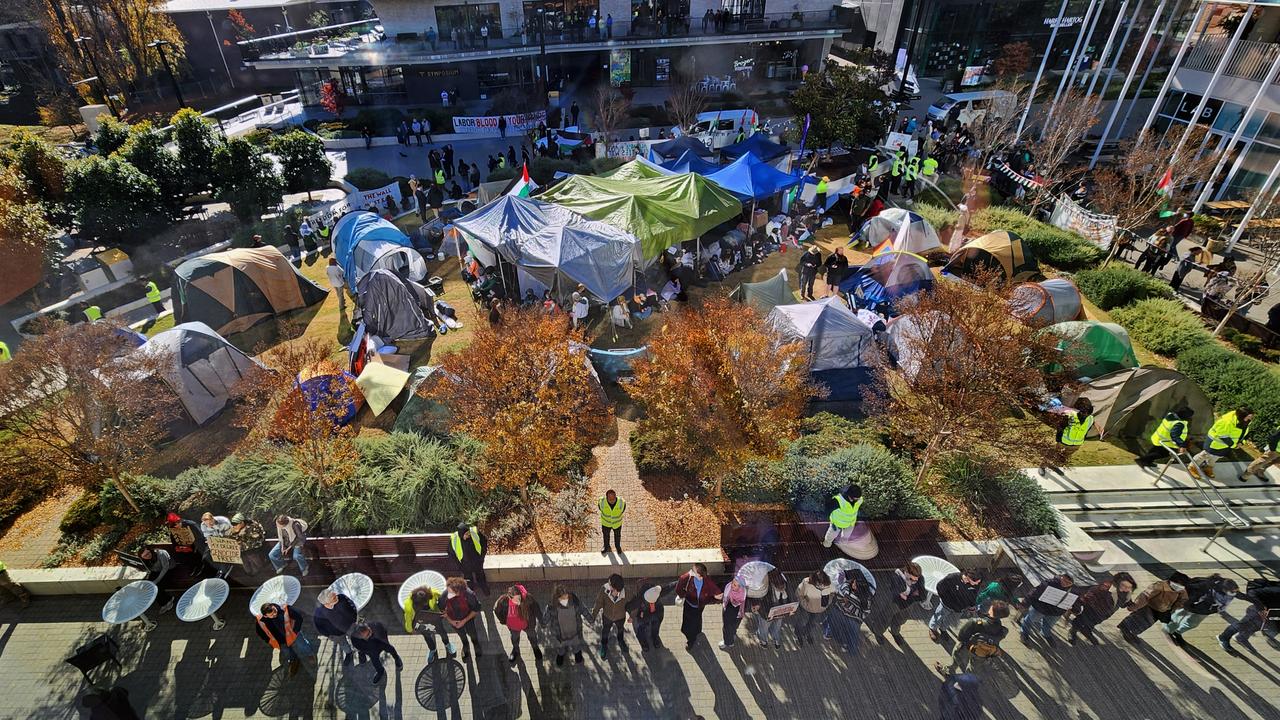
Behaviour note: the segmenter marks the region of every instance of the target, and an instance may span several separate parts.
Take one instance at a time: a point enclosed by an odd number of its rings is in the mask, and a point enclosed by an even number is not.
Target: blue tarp
[[[651,146],[651,152],[658,157],[649,158],[658,161],[680,157],[686,152],[692,152],[703,158],[712,158],[714,153],[705,143],[695,138],[686,135],[682,135],[665,142],[655,144]]]
[[[658,164],[664,168],[679,173],[691,172],[702,175],[708,175],[722,169],[724,166],[705,160],[693,151],[686,151],[676,159],[664,161]]]
[[[767,198],[800,182],[800,178],[777,169],[756,157],[753,153],[743,155],[732,163],[706,177],[740,198],[746,200],[757,200]]]
[[[602,349],[590,348],[589,355],[592,363],[599,375],[608,379],[616,381],[620,376],[630,376],[633,372],[632,363],[646,356],[648,346],[636,348]]]
[[[426,266],[420,254],[414,249],[411,239],[392,223],[371,212],[359,211],[349,213],[340,218],[333,229],[332,242],[334,255],[345,274],[348,287],[355,287],[362,276],[373,269],[384,268],[394,271],[404,266],[408,266],[410,278],[416,281],[425,278]]]
[[[756,133],[737,143],[721,148],[720,153],[721,157],[727,159],[736,159],[741,156],[749,153],[766,162],[774,160],[790,152],[790,147],[772,141],[764,133]]]

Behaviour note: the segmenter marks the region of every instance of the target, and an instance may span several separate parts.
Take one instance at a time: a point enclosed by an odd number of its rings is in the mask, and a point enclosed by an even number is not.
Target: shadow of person
[[[714,715],[720,718],[744,718],[749,716],[745,705],[737,694],[733,684],[729,680],[720,664],[719,660],[709,643],[696,643],[691,652],[714,694]]]
[[[310,717],[313,712],[313,701],[315,678],[306,670],[300,670],[294,675],[290,676],[287,662],[271,672],[265,689],[258,704],[259,708],[264,715],[276,717],[286,716],[291,717]]]
[[[690,688],[685,678],[685,674],[678,661],[671,651],[663,648],[648,651],[642,655],[647,667],[651,680],[658,692],[662,705],[668,712],[667,717],[680,718],[694,718],[696,714],[690,700]]]

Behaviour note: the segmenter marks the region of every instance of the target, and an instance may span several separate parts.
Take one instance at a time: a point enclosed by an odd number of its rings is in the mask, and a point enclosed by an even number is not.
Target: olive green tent
[[[1093,321],[1071,321],[1050,325],[1045,331],[1058,336],[1057,350],[1062,354],[1061,364],[1075,377],[1095,378],[1119,370],[1137,367],[1138,363],[1127,332],[1118,324]]]
[[[1197,384],[1177,371],[1156,367],[1143,367],[1116,371],[1092,380],[1079,394],[1093,402],[1095,422],[1090,431],[1090,436],[1147,439],[1166,414],[1183,407],[1189,407],[1194,413],[1189,425],[1190,436],[1203,438],[1213,421],[1213,405]]]
[[[685,173],[664,177],[628,179],[624,180],[578,175],[567,178],[541,195],[539,199],[566,207],[592,219],[605,222],[632,234],[641,241],[644,259],[648,260],[658,257],[666,248],[698,237],[715,227],[738,216],[742,210],[742,203],[727,191],[699,175]]]
[[[797,300],[794,293],[790,287],[786,271],[784,268],[771,278],[757,282],[745,282],[739,285],[730,295],[734,298],[755,307],[762,315],[768,315],[776,306],[797,304]]]

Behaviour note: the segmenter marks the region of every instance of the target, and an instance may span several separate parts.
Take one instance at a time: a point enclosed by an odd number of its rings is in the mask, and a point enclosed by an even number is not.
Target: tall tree
[[[698,115],[706,109],[707,103],[707,94],[698,84],[694,77],[684,72],[675,75],[665,102],[667,106],[674,124],[684,132],[696,123]]]
[[[1082,91],[1072,88],[1065,93],[1060,100],[1050,122],[1037,142],[1033,144],[1036,170],[1048,182],[1051,189],[1060,190],[1074,183],[1087,172],[1087,167],[1076,154],[1088,131],[1097,123],[1102,100],[1100,96],[1087,96]],[[1036,206],[1053,202],[1056,198],[1056,192],[1038,192],[1033,199]]]
[[[187,181],[183,173],[182,165],[176,153],[167,147],[165,136],[145,122],[133,127],[133,133],[127,143],[120,151],[121,156],[154,181],[159,189],[163,206],[171,222],[180,219],[187,192]]]
[[[469,346],[441,357],[435,381],[419,392],[448,407],[453,430],[481,439],[485,444],[482,480],[491,487],[506,487],[518,492],[541,547],[542,539],[537,529],[538,509],[529,490],[535,484],[557,491],[565,482],[568,463],[599,442],[612,421],[600,387],[585,355],[585,340],[581,332],[571,329],[563,317],[535,311],[516,310],[506,314],[500,327],[479,326]]]
[[[249,223],[257,220],[271,208],[280,203],[284,190],[283,182],[273,162],[262,150],[243,138],[236,138],[217,148],[213,157],[215,196],[218,200],[229,203],[234,214],[243,222]]]
[[[812,147],[826,148],[836,143],[849,147],[877,144],[885,136],[894,115],[894,109],[885,90],[894,79],[892,64],[886,54],[877,52],[870,55],[866,65],[843,66],[829,60],[823,70],[809,73],[802,84],[787,98],[798,127],[803,127],[806,116],[810,119],[808,141]]]
[[[0,366],[0,394],[6,398],[6,411],[0,418],[0,432],[6,439],[0,446],[0,463],[6,466],[5,473],[35,472],[36,468],[52,470],[62,482],[88,488],[97,488],[105,481],[114,482],[133,509],[138,509],[123,480],[125,475],[138,472],[167,432],[168,425],[178,414],[177,397],[160,382],[169,368],[166,357],[134,351],[127,335],[109,321],[52,327],[48,332],[26,341],[10,362]]]
[[[631,103],[623,94],[608,84],[602,84],[596,88],[593,96],[595,113],[594,124],[604,137],[603,141],[606,153],[613,134],[629,115]]]
[[[1149,131],[1124,145],[1118,161],[1094,173],[1095,189],[1091,199],[1099,213],[1116,215],[1118,228],[1133,231],[1152,221],[1161,210],[1175,210],[1180,202],[1191,198],[1182,195],[1211,174],[1220,156],[1218,151],[1208,150],[1198,153],[1207,129],[1196,127],[1176,160],[1173,155],[1176,140]]]
[[[666,316],[662,330],[650,340],[648,357],[635,365],[635,378],[628,386],[629,394],[645,409],[641,430],[657,438],[674,460],[700,478],[714,480],[714,497],[719,497],[724,476],[741,468],[750,457],[780,457],[785,441],[796,435],[805,404],[820,392],[808,379],[809,357],[805,343],[787,341],[748,305],[716,297],[696,309],[684,309]]]
[[[290,193],[307,192],[310,201],[312,190],[325,188],[331,178],[332,164],[325,154],[323,142],[316,136],[301,130],[294,130],[282,135],[276,136],[271,143],[272,152],[276,155],[280,163],[285,190]]]
[[[1030,68],[1033,52],[1031,46],[1025,42],[1007,43],[1001,47],[1000,54],[991,65],[992,73],[999,79],[1004,80],[1017,78],[1028,72]]]
[[[190,108],[185,108],[176,112],[171,121],[179,159],[188,184],[188,191],[193,194],[206,192],[214,180],[213,159],[216,151],[223,143],[223,139],[217,134],[212,123],[195,110]]]
[[[335,116],[340,117],[345,109],[347,100],[346,95],[342,87],[336,80],[331,79],[324,82],[321,87],[320,103],[323,108]]]
[[[973,170],[984,169],[988,159],[994,154],[1014,144],[1016,131],[1020,118],[1020,110],[1025,105],[1029,91],[1030,84],[1015,77],[1006,77],[996,82],[991,89],[1003,91],[1010,94],[994,98],[983,115],[976,120],[969,123],[968,128],[974,139],[973,147],[981,151],[979,155],[970,159],[968,164]]]
[[[168,215],[158,184],[119,155],[106,158],[94,156],[74,165],[68,177],[68,190],[81,233],[101,245],[125,244],[134,245],[149,241],[151,232],[163,226]]]

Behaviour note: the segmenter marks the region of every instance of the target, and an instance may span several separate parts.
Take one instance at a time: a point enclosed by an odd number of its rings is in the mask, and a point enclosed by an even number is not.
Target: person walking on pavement
[[[420,633],[429,647],[428,664],[434,661],[437,654],[437,635],[444,644],[449,657],[454,656],[454,649],[445,631],[443,615],[444,609],[440,592],[430,586],[424,585],[412,590],[403,605],[403,616],[405,633]]]
[[[353,651],[348,635],[357,619],[358,611],[354,602],[345,595],[326,588],[319,593],[317,600],[318,604],[313,616],[313,623],[319,637],[328,637],[343,651],[343,665],[350,663]]]
[[[722,594],[722,611],[723,627],[722,640],[718,646],[721,650],[727,650],[735,645],[737,631],[746,611],[747,600],[745,583],[735,575]]]
[[[1081,397],[1077,399],[1073,407],[1065,413],[1054,415],[1061,418],[1059,427],[1057,431],[1057,441],[1064,451],[1060,461],[1064,465],[1083,443],[1095,420],[1093,405],[1088,398]],[[1046,464],[1039,467],[1039,473],[1043,478],[1051,466]],[[1061,467],[1053,466],[1055,472],[1061,473]]]
[[[500,137],[505,138],[508,124],[505,115],[499,115],[498,123],[498,127],[500,132]]]
[[[1199,625],[1206,617],[1224,612],[1239,593],[1239,585],[1235,580],[1223,577],[1216,573],[1208,577],[1194,578],[1187,585],[1188,600],[1185,604],[1171,613],[1170,620],[1162,627],[1177,645],[1185,645],[1183,634]]]
[[[1253,602],[1246,610],[1244,617],[1238,621],[1230,624],[1218,635],[1218,641],[1221,648],[1231,654],[1236,654],[1231,642],[1232,639],[1244,646],[1252,652],[1256,653],[1250,642],[1251,636],[1263,629],[1269,618],[1270,610],[1261,603]]]
[[[482,653],[476,625],[476,619],[481,608],[478,598],[468,585],[466,580],[460,577],[452,577],[447,580],[443,603],[444,619],[459,636],[462,648],[462,658],[464,662],[470,660],[470,641],[474,641],[476,648],[476,656],[480,657]]]
[[[939,581],[936,593],[939,601],[928,623],[930,639],[937,643],[960,615],[971,611],[975,608],[977,594],[981,586],[981,577],[976,570],[963,570],[946,576]]]
[[[822,257],[819,248],[815,245],[809,245],[805,252],[801,254],[798,264],[797,271],[799,278],[799,287],[802,300],[810,301],[814,299],[813,289],[818,270],[822,265]]]
[[[1159,459],[1168,457],[1169,450],[1180,452],[1186,449],[1189,441],[1189,422],[1194,416],[1194,410],[1184,406],[1166,414],[1151,435],[1150,440],[1153,446],[1151,450],[1135,458],[1135,463],[1142,467],[1153,467]]]
[[[523,585],[517,584],[508,587],[505,593],[498,597],[493,608],[495,618],[509,630],[512,650],[509,660],[512,665],[516,664],[520,656],[520,638],[527,633],[536,663],[542,661],[542,653],[537,633],[540,612],[538,603],[529,594]]]
[[[952,652],[952,661],[950,667],[945,670],[940,662],[935,662],[934,667],[936,671],[945,676],[961,672],[968,672],[974,658],[985,659],[1000,654],[1000,642],[1008,635],[1008,630],[1001,621],[1009,616],[1010,612],[1008,603],[1002,600],[995,600],[988,607],[984,616],[969,620],[961,626],[957,633],[957,642]]]
[[[981,720],[986,717],[980,692],[981,680],[977,675],[967,673],[959,675],[949,675],[944,679],[939,699],[940,720]]]
[[[1052,597],[1046,597],[1046,592],[1055,597],[1063,592],[1073,597],[1074,582],[1070,575],[1063,573],[1056,577],[1045,580],[1028,594],[1029,606],[1020,623],[1020,639],[1025,645],[1030,642],[1032,630],[1038,626],[1046,644],[1053,646],[1055,642],[1052,631],[1053,625],[1064,615],[1076,605],[1078,599],[1071,600],[1070,605],[1064,603],[1071,598],[1062,598],[1060,602],[1053,601]]]
[[[4,563],[0,560],[0,595],[7,596],[11,596],[19,602],[22,608],[27,608],[30,604],[30,594],[24,586],[11,578]],[[170,596],[170,604],[173,600]]]
[[[265,603],[261,606],[256,623],[257,635],[275,649],[280,651],[282,662],[287,662],[290,676],[296,675],[301,666],[302,656],[311,654],[310,641],[303,631],[305,615],[286,604]]]
[[[420,120],[415,118],[412,122],[410,128],[412,136],[416,138],[418,147],[423,147],[422,125]]]
[[[1270,482],[1265,473],[1267,469],[1280,461],[1280,426],[1267,438],[1264,445],[1260,448],[1264,452],[1250,463],[1240,477],[1241,482],[1247,482],[1249,477],[1253,476],[1263,483]],[[1280,304],[1274,307],[1280,309]]]
[[[908,562],[889,576],[887,583],[887,592],[882,592],[888,600],[880,605],[877,615],[885,618],[882,624],[878,624],[875,629],[877,641],[883,643],[883,636],[886,629],[900,645],[904,643],[900,631],[912,603],[923,600],[926,595],[920,566],[914,562]]]
[[[337,296],[340,315],[345,313],[346,299],[345,287],[346,283],[345,273],[342,267],[338,263],[336,258],[330,257],[326,269],[326,275],[331,288],[332,288]]]
[[[836,589],[825,571],[819,569],[801,581],[796,590],[796,599],[800,605],[795,615],[795,630],[798,644],[813,643],[812,630],[814,624],[822,624],[831,605]]]
[[[860,571],[851,569],[844,572],[839,582],[834,599],[834,608],[825,616],[826,628],[829,632],[830,637],[838,642],[850,656],[856,657],[859,652],[862,625],[872,608],[873,593],[869,584]]]
[[[305,521],[282,514],[276,517],[275,521],[278,537],[278,543],[268,552],[268,557],[278,575],[283,573],[288,564],[288,557],[292,557],[298,566],[300,575],[305,576],[309,565],[304,549],[306,543],[308,526]]]
[[[577,127],[579,123],[580,109],[578,104],[575,99],[571,104],[570,110],[571,122],[573,126]]]
[[[583,659],[582,651],[585,644],[583,633],[583,620],[588,618],[586,611],[578,597],[563,586],[557,585],[553,591],[554,599],[544,612],[543,624],[546,630],[550,645],[556,652],[556,666],[563,666],[565,657],[568,652],[573,652],[576,663],[581,664]]]
[[[633,627],[642,651],[647,651],[651,648],[655,649],[664,647],[659,634],[665,611],[661,599],[664,589],[661,585],[654,585],[647,588],[642,594],[632,598],[629,604],[628,610],[631,616]]]
[[[851,537],[853,527],[856,523],[859,509],[862,503],[862,491],[859,485],[851,484],[832,497],[835,506],[829,514],[829,526],[823,541],[823,546],[828,548],[838,539]]]
[[[1127,607],[1130,603],[1130,596],[1136,588],[1136,580],[1127,572],[1117,572],[1109,579],[1099,583],[1087,591],[1073,610],[1075,614],[1071,620],[1068,641],[1072,645],[1076,644],[1078,635],[1083,635],[1095,644],[1099,642],[1093,632],[1095,627],[1115,614],[1119,609]]]
[[[1186,588],[1190,581],[1187,575],[1180,572],[1173,572],[1168,579],[1154,582],[1140,593],[1129,606],[1130,615],[1119,624],[1122,636],[1132,644],[1140,641],[1138,636],[1157,621],[1168,622],[1172,619],[1172,613],[1185,605],[1188,598]]]
[[[443,164],[442,168],[445,174],[446,178],[452,179],[454,176],[454,150],[451,144],[446,144],[442,150],[442,154]]]
[[[145,285],[145,297],[157,315],[161,314],[166,311],[162,301],[162,294],[157,284],[152,280],[148,280]]]
[[[706,566],[701,563],[694,563],[690,570],[680,576],[676,582],[675,589],[677,603],[682,605],[681,633],[686,637],[686,650],[692,649],[692,645],[702,633],[702,614],[706,606],[715,601],[722,599],[723,593],[713,580],[707,576]]]
[[[786,577],[780,569],[772,568],[767,575],[767,586],[763,597],[753,602],[752,610],[757,616],[756,636],[762,647],[767,647],[771,638],[775,648],[780,650],[781,629],[786,616],[778,616],[770,620],[769,616],[773,608],[793,602],[788,589]]]
[[[1200,477],[1201,471],[1211,479],[1216,479],[1215,466],[1217,461],[1239,446],[1248,434],[1254,414],[1247,406],[1241,406],[1218,417],[1208,432],[1208,446],[1195,455],[1192,464],[1187,468],[1193,476]]]
[[[617,553],[622,554],[621,539],[622,522],[626,507],[625,500],[620,499],[614,489],[609,489],[598,503],[603,541],[602,555],[610,554],[610,533],[613,533],[613,546]]]
[[[630,601],[622,576],[614,572],[597,593],[590,615],[594,619],[598,614],[601,622],[599,654],[601,658],[607,657],[610,631],[615,631],[620,650],[625,655],[626,651],[625,636],[625,625],[627,617],[627,606]]]
[[[452,556],[458,564],[460,575],[475,585],[479,593],[485,595],[489,595],[489,587],[483,566],[488,550],[487,537],[475,526],[460,522],[455,530],[449,537]]]
[[[379,685],[385,676],[385,670],[382,660],[382,653],[388,653],[393,657],[397,671],[403,670],[403,661],[394,647],[389,641],[387,629],[380,621],[361,621],[353,626],[351,633],[351,645],[359,655],[360,664],[373,663],[375,673],[371,679],[371,685]]]

